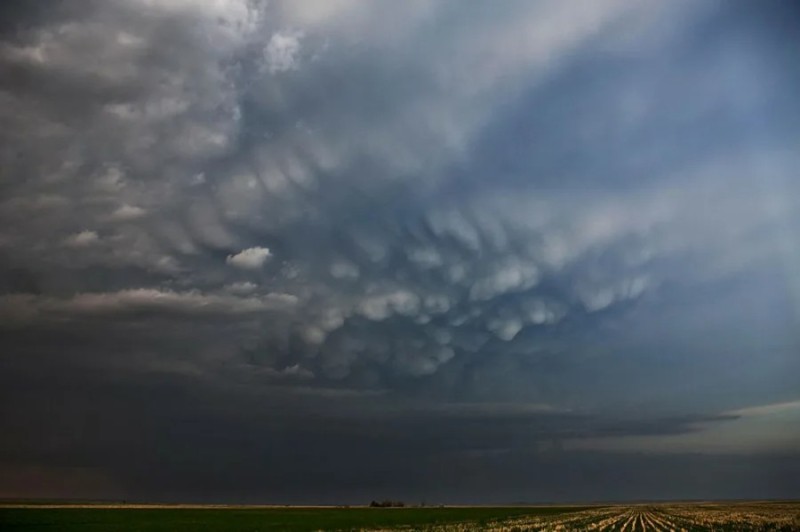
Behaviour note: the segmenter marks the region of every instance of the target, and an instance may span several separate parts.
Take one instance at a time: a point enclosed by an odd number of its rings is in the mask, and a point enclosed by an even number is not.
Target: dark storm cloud
[[[600,439],[703,433],[743,408],[796,400],[798,300],[797,196],[797,46],[790,37],[798,13],[786,5],[698,2],[513,2],[497,7],[458,3],[284,2],[141,0],[134,2],[70,2],[39,9],[12,2],[0,10],[0,169],[0,358],[10,386],[5,402],[42,419],[65,374],[81,384],[62,392],[73,401],[53,406],[53,416],[80,417],[88,396],[108,399],[85,436],[39,426],[5,412],[19,438],[5,445],[6,462],[45,463],[44,454],[14,454],[50,430],[55,455],[84,456],[46,463],[56,468],[91,467],[103,484],[116,480],[143,494],[155,483],[131,487],[133,471],[118,467],[129,446],[97,435],[110,418],[129,411],[143,424],[142,468],[165,467],[153,448],[171,454],[197,440],[193,468],[207,456],[222,494],[248,473],[228,461],[262,453],[257,442],[278,439],[263,468],[286,462],[282,453],[349,457],[328,478],[358,478],[408,447],[427,457],[437,453],[504,452],[542,464],[525,449],[572,438],[593,446]],[[374,433],[372,462],[360,467],[346,450]],[[159,407],[176,396],[176,419],[196,414],[181,434]],[[189,465],[174,473],[175,497],[192,484]],[[300,414],[322,409],[319,427],[310,427]]]
[[[490,500],[541,498],[541,493],[514,470],[522,465],[531,474],[546,476],[556,499],[576,489],[579,498],[587,488],[575,477],[608,475],[610,467],[624,466],[623,476],[635,476],[627,462],[649,463],[632,455],[591,468],[592,453],[575,453],[563,448],[565,440],[614,435],[680,434],[693,430],[695,423],[725,421],[695,418],[620,422],[549,410],[538,405],[490,404],[454,404],[433,408],[425,404],[399,409],[391,399],[380,395],[338,394],[332,391],[251,388],[221,389],[213,383],[166,376],[105,372],[100,380],[50,360],[50,365],[63,371],[61,384],[28,378],[24,387],[12,382],[4,383],[3,395],[26,401],[25,411],[9,408],[3,411],[4,428],[11,437],[3,440],[0,451],[7,470],[23,477],[26,470],[102,472],[68,482],[74,496],[108,485],[108,476],[114,480],[111,493],[120,498],[212,499],[222,493],[226,500],[297,502],[312,499],[328,502],[356,502],[381,495],[428,498],[431,503],[474,497],[469,490],[485,493],[499,490]],[[91,396],[105,397],[102,407],[91,401]],[[196,488],[215,485],[215,494]],[[458,482],[466,482],[470,489],[458,488]],[[654,464],[671,459],[651,458]],[[563,462],[573,463],[565,472]]]

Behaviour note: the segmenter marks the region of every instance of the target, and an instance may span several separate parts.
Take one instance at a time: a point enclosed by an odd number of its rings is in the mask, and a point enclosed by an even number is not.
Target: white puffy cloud
[[[269,249],[264,247],[253,247],[251,248],[247,248],[236,254],[230,255],[226,258],[226,263],[235,267],[248,270],[253,270],[261,268],[266,261],[271,257],[271,253]]]
[[[265,61],[267,69],[272,73],[284,72],[295,69],[297,66],[298,55],[300,51],[300,41],[302,37],[302,33],[297,31],[281,31],[272,35],[264,50]]]
[[[114,211],[111,216],[113,220],[122,221],[128,221],[137,219],[143,217],[146,213],[145,209],[134,205],[123,204]]]

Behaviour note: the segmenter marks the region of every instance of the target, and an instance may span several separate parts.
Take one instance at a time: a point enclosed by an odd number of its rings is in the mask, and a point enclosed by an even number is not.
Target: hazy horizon
[[[0,9],[0,498],[63,498],[174,502],[366,504],[371,500],[468,504],[655,500],[800,498],[800,294],[800,6],[790,1],[645,0],[361,2],[350,0],[89,0],[37,2],[4,1]]]

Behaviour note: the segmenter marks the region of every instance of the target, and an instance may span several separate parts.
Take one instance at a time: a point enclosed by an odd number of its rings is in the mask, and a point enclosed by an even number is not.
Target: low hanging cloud
[[[84,316],[112,317],[116,315],[134,314],[146,312],[192,315],[242,315],[272,311],[289,311],[298,304],[298,298],[289,294],[270,293],[265,295],[241,297],[225,294],[205,294],[198,291],[178,292],[147,288],[141,288],[102,293],[81,293],[69,298],[59,298],[26,294],[12,294],[0,296],[0,316],[4,316],[6,325],[35,324],[41,320],[60,319],[77,320]]]

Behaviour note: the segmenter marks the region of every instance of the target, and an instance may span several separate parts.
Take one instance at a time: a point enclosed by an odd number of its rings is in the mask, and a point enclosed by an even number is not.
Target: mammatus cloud
[[[758,237],[765,227],[792,224],[786,214],[753,205],[749,198],[770,192],[753,185],[750,154],[709,151],[702,158],[653,133],[653,124],[683,132],[712,104],[717,78],[683,60],[682,20],[709,17],[709,11],[682,2],[660,9],[613,1],[593,2],[576,17],[574,9],[555,2],[505,8],[489,14],[448,4],[395,6],[390,12],[346,2],[328,7],[231,1],[191,8],[187,3],[146,3],[143,12],[112,5],[87,11],[63,9],[64,24],[49,19],[5,42],[1,59],[24,79],[48,79],[67,92],[73,105],[59,105],[46,93],[8,81],[6,115],[17,127],[6,132],[5,144],[22,153],[47,152],[49,157],[13,157],[4,168],[27,179],[11,182],[14,197],[0,205],[2,220],[23,229],[0,240],[24,267],[49,270],[55,264],[67,264],[71,273],[43,272],[56,281],[60,298],[152,288],[161,292],[219,294],[250,299],[269,293],[298,293],[298,308],[283,323],[281,350],[290,365],[310,359],[344,379],[364,372],[366,381],[391,379],[432,342],[453,355],[424,354],[418,375],[457,369],[475,355],[490,360],[494,350],[532,351],[568,349],[573,328],[601,326],[621,309],[659,301],[659,291],[671,283],[691,285],[720,271],[741,272],[777,255],[780,244]],[[666,56],[680,76],[671,86],[654,86],[649,54]],[[714,66],[723,58],[733,73],[750,67],[722,45],[699,54],[697,62]],[[687,85],[701,87],[682,122],[659,110],[682,104]],[[766,152],[777,164],[771,178],[779,184],[792,155],[776,145]],[[734,115],[761,104],[734,95],[726,104]],[[87,42],[105,52],[89,65],[82,56]],[[17,223],[29,208],[41,214],[27,224]],[[613,68],[617,61],[632,62],[623,72]],[[661,153],[668,144],[679,150],[674,156]],[[742,240],[762,242],[760,247],[738,245]],[[568,102],[582,102],[570,116]]]
[[[512,319],[504,320],[496,319],[489,321],[487,327],[501,339],[507,341],[511,340],[523,329],[524,325],[523,321],[517,318],[510,318]]]
[[[381,321],[396,313],[403,316],[413,316],[418,313],[420,306],[420,299],[416,294],[407,291],[400,290],[389,293],[371,296],[366,297],[359,305],[359,310],[366,318],[377,321]]]
[[[511,263],[500,265],[497,269],[475,282],[470,289],[470,298],[474,300],[483,301],[514,291],[524,291],[534,286],[539,280],[538,268],[532,264]]]

